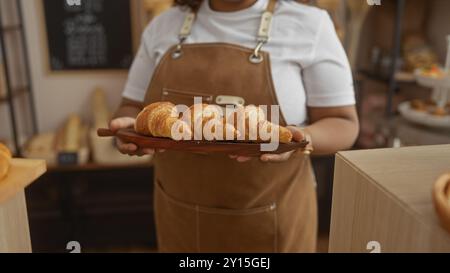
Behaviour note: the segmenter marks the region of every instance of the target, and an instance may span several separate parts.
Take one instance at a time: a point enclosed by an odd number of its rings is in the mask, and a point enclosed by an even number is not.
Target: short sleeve
[[[125,98],[137,101],[143,102],[153,73],[156,65],[154,58],[149,52],[152,52],[148,45],[151,41],[152,33],[151,34],[152,28],[148,27],[142,36],[141,44],[129,71],[128,78],[122,96]]]
[[[320,25],[317,33],[313,51],[311,61],[303,70],[302,74],[306,92],[307,101],[307,105],[311,107],[335,107],[351,105],[355,105],[355,98],[352,74],[348,59],[344,49],[336,33],[333,22],[327,12],[324,11]]]

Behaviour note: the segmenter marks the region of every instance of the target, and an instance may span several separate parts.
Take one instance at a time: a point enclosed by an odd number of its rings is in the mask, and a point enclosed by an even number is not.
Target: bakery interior
[[[79,29],[83,39],[78,41],[63,31],[62,24],[75,15],[64,9],[64,3],[77,1],[58,0],[61,5],[53,5],[54,0],[0,0],[0,34],[1,38],[0,73],[0,141],[10,150],[13,159],[0,159],[6,174],[0,181],[0,252],[71,252],[78,241],[82,252],[157,252],[153,202],[153,169],[151,156],[131,157],[118,153],[112,138],[99,138],[97,128],[107,128],[113,112],[118,106],[132,60],[138,48],[142,31],[151,20],[172,6],[172,0],[107,0],[114,8],[103,8],[103,0],[79,0],[92,6],[93,21],[97,19],[102,28],[89,28],[89,23],[71,21],[75,30]],[[377,1],[355,0],[315,0],[307,3],[328,10],[348,56],[353,74],[360,128],[358,140],[351,150],[334,155],[312,158],[317,185],[319,230],[317,252],[450,252],[450,132],[450,0],[385,0]],[[91,59],[83,66],[81,55],[86,53]],[[87,12],[82,7],[73,13]],[[106,14],[122,10],[120,14]]]

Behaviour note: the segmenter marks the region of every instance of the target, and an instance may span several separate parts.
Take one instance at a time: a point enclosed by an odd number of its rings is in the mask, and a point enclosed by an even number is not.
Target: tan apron
[[[239,163],[225,155],[214,154],[208,155],[170,151],[155,156],[155,212],[158,246],[160,252],[314,252],[316,248],[317,224],[317,210],[315,184],[309,156],[299,152],[295,153],[289,161],[281,163],[263,163],[257,157],[246,163]],[[278,105],[271,74],[269,55],[261,50],[262,45],[267,42],[275,0],[271,0],[262,17],[257,47],[253,49],[225,43],[183,44],[190,31],[195,18],[195,13],[188,14],[180,35],[180,43],[169,49],[163,57],[155,71],[146,96],[146,104],[157,101],[170,101],[176,104],[192,105],[194,96],[202,96],[205,103],[215,103],[224,95],[242,97],[246,104],[265,105]],[[284,125],[284,118],[280,117],[280,122]]]

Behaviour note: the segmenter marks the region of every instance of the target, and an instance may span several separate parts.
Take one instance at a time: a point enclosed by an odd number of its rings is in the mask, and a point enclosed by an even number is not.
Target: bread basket
[[[450,233],[450,172],[441,176],[436,182],[434,186],[433,193],[433,199],[436,210],[441,222],[442,226]]]

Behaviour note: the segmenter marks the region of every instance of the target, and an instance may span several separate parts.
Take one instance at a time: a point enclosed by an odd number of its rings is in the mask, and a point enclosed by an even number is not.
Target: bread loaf
[[[1,180],[6,177],[10,167],[10,164],[12,156],[11,152],[9,150],[4,144],[0,143],[0,180]]]

